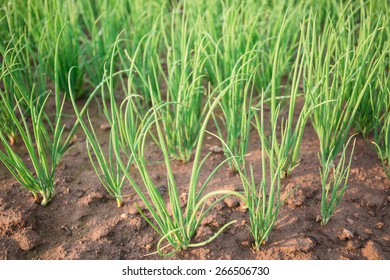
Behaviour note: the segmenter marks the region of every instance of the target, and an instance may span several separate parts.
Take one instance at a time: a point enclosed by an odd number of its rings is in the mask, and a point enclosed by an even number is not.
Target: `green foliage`
[[[343,148],[338,164],[336,165],[333,164],[333,159],[330,155],[326,163],[322,167],[322,172],[320,169],[320,174],[322,187],[321,206],[321,224],[326,225],[331,217],[334,213],[344,194],[344,193],[348,186],[348,182],[353,154],[355,146],[355,140],[354,140],[352,149],[349,161],[347,161],[347,157],[346,152],[352,137],[351,137]]]
[[[317,34],[317,24],[315,16],[310,15],[308,27],[303,30],[307,35],[304,48],[305,58],[305,96],[315,107],[312,111],[311,118],[313,126],[320,140],[320,155],[321,165],[325,164],[330,157],[334,158],[341,151],[353,124],[360,105],[374,78],[383,65],[385,55],[388,51],[388,47],[384,50],[374,48],[378,33],[381,29],[381,21],[377,21],[373,32],[367,34],[365,29],[359,30],[358,40],[355,36],[355,24],[351,17],[342,17],[336,25],[326,21],[323,33]],[[370,16],[363,16],[360,26],[371,24]],[[356,11],[351,8],[345,8],[344,13],[352,14]],[[364,63],[365,67],[360,66]]]
[[[276,221],[282,202],[280,198],[281,179],[290,175],[299,164],[301,143],[309,119],[319,139],[320,174],[322,186],[321,214],[323,224],[327,223],[339,204],[347,187],[354,145],[349,160],[347,154],[352,132],[361,133],[377,152],[386,174],[390,179],[390,40],[390,1],[286,0],[230,0],[218,1],[196,0],[60,0],[13,0],[0,3],[0,159],[18,181],[45,205],[53,198],[56,168],[80,125],[86,136],[87,151],[93,168],[103,185],[120,207],[123,202],[125,185],[129,183],[145,205],[148,213],[139,211],[161,237],[157,247],[157,253],[167,256],[189,247],[200,246],[210,242],[232,222],[227,223],[210,239],[194,245],[192,238],[202,220],[217,203],[229,195],[236,195],[248,204],[251,229],[257,250],[266,241]],[[208,156],[201,160],[202,145],[210,117],[215,121],[217,138],[221,139],[226,159],[210,172],[205,182],[200,182],[200,174]],[[207,193],[207,187],[216,173],[226,163],[239,174],[245,194],[223,190]],[[168,189],[167,197],[160,195],[152,178],[150,164],[146,158],[147,142],[155,142],[163,158]],[[193,160],[186,205],[182,205],[171,160],[187,162]],[[97,101],[111,128],[104,146],[87,111],[92,101]],[[258,131],[261,144],[261,171],[257,174],[246,162],[252,127]],[[63,124],[64,112],[69,98],[76,115],[76,123],[66,132]],[[133,171],[138,172],[140,179],[135,181]],[[210,206],[208,198],[215,199]]]
[[[232,156],[232,162],[236,165],[236,169],[241,179],[248,205],[248,209],[250,224],[250,230],[254,239],[254,249],[259,250],[261,245],[267,241],[274,225],[277,220],[279,210],[283,203],[280,196],[281,188],[281,168],[284,164],[279,160],[281,156],[275,152],[277,143],[277,127],[275,126],[270,128],[269,137],[265,129],[264,110],[264,98],[262,98],[260,104],[260,119],[257,111],[258,109],[252,108],[255,120],[255,124],[261,143],[261,182],[256,184],[255,175],[251,164],[249,168],[243,167],[239,157],[234,157],[232,152],[224,141],[220,139],[227,150]],[[279,114],[277,109],[276,114]]]
[[[201,127],[199,131],[199,138],[197,143],[192,171],[187,191],[188,196],[185,204],[184,209],[180,203],[180,196],[170,159],[171,154],[168,148],[167,135],[163,133],[163,120],[166,113],[161,109],[169,104],[158,105],[158,103],[154,103],[155,106],[145,116],[142,120],[139,126],[140,130],[134,142],[129,141],[128,146],[132,153],[132,158],[146,189],[146,193],[141,187],[133,178],[128,169],[127,165],[121,159],[119,145],[114,146],[116,155],[122,169],[126,177],[146,207],[150,215],[148,215],[139,209],[142,215],[161,237],[157,245],[157,252],[163,256],[169,256],[174,254],[180,250],[184,250],[189,247],[197,247],[202,246],[214,240],[221,232],[235,221],[229,222],[223,226],[209,239],[199,243],[193,243],[192,238],[201,222],[216,204],[228,196],[235,195],[243,199],[245,204],[245,198],[239,193],[228,190],[219,190],[206,193],[206,189],[212,178],[227,160],[224,161],[214,169],[202,184],[199,177],[203,166],[208,156],[200,161],[201,150],[208,120],[209,120],[214,109],[218,106],[218,102],[226,91],[222,91],[211,104],[207,114],[204,119]],[[167,177],[168,195],[168,200],[170,204],[170,211],[165,201],[154,184],[145,159],[145,146],[147,137],[151,132],[153,125],[157,131],[157,135],[156,140],[163,154]],[[123,138],[132,133],[133,127],[119,125],[125,128],[123,132]],[[211,198],[216,196],[218,198],[211,205],[207,205],[207,201]],[[163,248],[172,247],[171,252],[165,253]],[[114,127],[116,137],[120,137],[119,131]],[[126,113],[131,113],[131,110],[126,110]],[[153,98],[152,102],[157,102]],[[215,92],[210,95],[215,95]],[[200,189],[197,188],[201,185]]]
[[[2,104],[14,123],[20,136],[22,143],[26,150],[34,171],[32,171],[20,155],[12,148],[4,134],[0,130],[0,139],[6,152],[0,151],[0,159],[9,170],[18,182],[32,193],[37,202],[40,194],[42,198],[41,205],[47,205],[52,199],[54,195],[54,178],[56,167],[59,162],[62,155],[61,151],[62,147],[62,139],[64,128],[61,122],[63,103],[60,106],[54,122],[51,122],[45,112],[46,105],[50,95],[45,98],[41,105],[34,99],[32,94],[28,101],[31,124],[27,123],[25,114],[19,104],[16,104],[17,110],[21,117],[21,123],[20,123],[15,111],[8,103],[4,101],[4,94],[0,91]],[[46,122],[50,122],[48,130]],[[30,125],[32,129],[30,133]]]

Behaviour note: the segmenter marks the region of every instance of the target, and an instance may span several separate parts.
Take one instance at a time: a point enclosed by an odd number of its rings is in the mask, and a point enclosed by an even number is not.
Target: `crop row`
[[[160,254],[170,255],[188,247],[201,246],[211,241],[234,221],[228,223],[207,241],[193,245],[192,239],[203,218],[213,209],[214,205],[228,196],[238,196],[247,207],[251,229],[257,250],[267,240],[283,203],[281,199],[281,180],[292,175],[300,160],[300,147],[305,128],[310,120],[320,142],[319,156],[322,197],[320,208],[323,226],[330,220],[347,187],[356,134],[362,134],[376,151],[386,173],[390,179],[390,55],[390,10],[387,1],[255,1],[162,1],[107,1],[26,1],[14,0],[2,6],[0,17],[1,34],[0,111],[0,160],[20,183],[43,205],[48,205],[55,193],[54,179],[57,166],[69,148],[77,127],[85,132],[87,149],[91,164],[102,184],[120,208],[123,202],[122,189],[127,181],[144,203],[149,213],[139,212],[161,237],[157,247]],[[170,210],[153,182],[145,155],[145,143],[154,140],[164,156]],[[205,182],[200,182],[200,172],[208,157],[200,158],[205,134],[211,134],[220,140],[226,159],[211,172]],[[244,192],[221,190],[209,192],[207,187],[213,176],[226,164],[240,176]],[[187,205],[182,208],[172,165],[172,160],[193,161],[192,173],[189,179]],[[108,149],[103,148],[88,113],[89,104],[97,99],[110,126]],[[245,161],[251,128],[257,131],[261,146],[261,170],[256,171]],[[76,119],[69,131],[64,130],[64,103],[72,103]],[[142,183],[136,182],[130,171],[131,166],[137,167]],[[15,145],[24,146],[29,164],[15,149]],[[213,121],[216,127],[215,133],[207,131],[207,125]],[[262,175],[259,183],[255,179],[255,171]],[[212,196],[218,198],[211,204],[207,203]],[[82,107],[77,106],[79,98],[84,101]],[[48,106],[53,99],[54,113]],[[167,254],[164,250],[168,245],[172,248]]]

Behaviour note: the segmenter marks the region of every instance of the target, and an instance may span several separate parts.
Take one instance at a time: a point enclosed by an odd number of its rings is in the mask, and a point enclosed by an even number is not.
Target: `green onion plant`
[[[76,130],[78,122],[71,129],[68,135],[64,135],[65,127],[63,123],[63,109],[65,101],[65,96],[61,98],[59,79],[55,79],[54,99],[55,103],[54,121],[47,111],[47,105],[51,94],[49,92],[34,94],[34,86],[31,93],[26,92],[26,87],[21,87],[16,79],[10,74],[16,88],[20,94],[14,94],[14,107],[9,103],[7,97],[8,91],[0,90],[0,108],[5,110],[17,132],[28,155],[28,160],[33,165],[31,166],[13,149],[4,133],[0,129],[0,139],[4,149],[0,151],[0,160],[7,168],[19,183],[33,194],[35,201],[41,201],[41,205],[45,206],[54,198],[54,178],[57,167],[66,151],[69,149],[71,141]],[[58,49],[59,43],[57,39],[55,51],[55,70],[58,67],[59,55]],[[25,104],[25,108],[20,105]],[[86,111],[85,107],[82,112]]]
[[[162,30],[162,37],[167,50],[166,59],[167,69],[165,73],[161,58],[154,69],[153,81],[159,83],[157,72],[163,76],[163,83],[167,87],[165,95],[162,87],[157,84],[153,85],[153,89],[157,91],[153,93],[156,105],[166,104],[166,106],[161,107],[160,111],[165,113],[161,122],[163,125],[165,134],[167,135],[167,146],[170,153],[173,158],[185,162],[189,161],[198,139],[202,120],[206,113],[206,107],[202,107],[202,97],[206,90],[202,83],[203,79],[202,71],[203,71],[204,60],[202,54],[202,43],[203,39],[199,35],[198,24],[192,27],[189,27],[184,12],[174,10],[172,13],[172,20],[170,26],[171,30],[169,34]],[[147,81],[146,76],[143,81]]]
[[[382,122],[383,124],[382,125],[378,125],[380,128],[379,133],[377,134],[373,143],[376,147],[379,158],[381,160],[383,167],[388,179],[390,179],[390,113],[388,110],[384,115],[382,119],[377,118],[377,122]]]
[[[133,99],[138,97],[127,94],[131,89],[132,78],[134,74],[131,70],[118,72],[114,73],[115,61],[120,36],[119,34],[112,48],[111,58],[108,71],[105,71],[102,81],[89,96],[88,101],[93,100],[100,92],[103,105],[103,111],[108,122],[111,128],[109,135],[108,148],[108,155],[106,156],[88,113],[87,114],[87,121],[84,121],[82,114],[78,109],[74,95],[70,94],[72,104],[79,122],[86,136],[86,143],[88,155],[93,168],[102,184],[110,195],[116,199],[117,206],[121,207],[123,203],[123,196],[122,192],[126,178],[119,164],[115,150],[121,148],[127,156],[128,161],[125,165],[128,171],[132,162],[132,155],[129,145],[133,145],[137,135],[139,114],[134,103]],[[114,81],[117,76],[121,77],[118,81],[123,79],[122,76],[127,72],[128,86],[121,89],[126,93],[125,98],[119,109],[116,102]],[[127,131],[125,136],[123,131]],[[124,141],[128,145],[123,145]],[[119,131],[119,135],[115,133]]]
[[[235,160],[240,162],[239,167],[242,168],[244,164],[249,142],[251,124],[253,113],[250,108],[252,104],[252,98],[254,90],[254,79],[256,72],[256,68],[250,73],[247,65],[254,61],[249,60],[243,65],[240,66],[240,59],[233,70],[228,84],[226,85],[229,89],[227,93],[221,100],[220,107],[223,115],[220,117],[223,126],[220,125],[217,118],[213,116],[220,137],[224,139],[223,132],[224,130],[226,133],[226,147],[224,144],[225,155],[228,157],[235,156]],[[229,162],[230,169],[234,171],[237,165],[231,161]]]
[[[261,179],[260,183],[256,183],[255,174],[252,165],[247,168],[242,168],[238,157],[234,157],[231,150],[232,162],[237,165],[237,169],[244,189],[248,205],[248,209],[250,225],[250,230],[254,239],[254,249],[259,250],[262,244],[266,243],[278,216],[279,211],[283,203],[280,196],[281,188],[281,167],[284,163],[280,161],[280,157],[275,151],[275,147],[278,143],[277,136],[277,127],[275,126],[270,128],[270,137],[265,129],[266,125],[264,118],[264,95],[260,103],[260,108],[252,108],[255,120],[255,124],[261,143]],[[220,138],[224,146],[229,150],[227,144]],[[260,110],[260,119],[257,111]],[[279,110],[275,111],[278,115]]]
[[[227,80],[230,82],[224,85],[230,89],[223,97],[219,106],[222,112],[219,118],[214,117],[219,136],[224,139],[229,149],[234,155],[239,157],[241,162],[242,167],[248,146],[250,131],[250,124],[252,117],[252,113],[250,109],[255,89],[257,85],[255,80],[256,76],[260,57],[258,44],[259,40],[258,31],[258,22],[261,17],[248,11],[247,1],[233,1],[230,3],[219,3],[207,8],[207,14],[213,13],[223,19],[219,25],[215,17],[208,17],[205,19],[207,26],[202,27],[206,36],[203,50],[203,54],[206,58],[205,65],[205,72],[212,86],[216,87]],[[230,168],[234,171],[236,165],[229,161]],[[225,155],[230,158],[229,151],[225,150]]]
[[[376,50],[372,51],[380,25],[380,21],[377,22],[373,32],[364,36],[365,40],[359,40],[354,44],[355,25],[352,16],[355,11],[346,8],[343,12],[345,14],[335,27],[330,21],[325,26],[321,34],[317,34],[317,25],[315,16],[311,15],[303,31],[306,35],[304,47],[305,71],[305,98],[309,99],[310,104],[315,107],[311,112],[311,121],[320,141],[320,157],[322,166],[331,158],[335,158],[342,149],[354,122],[356,114],[363,98],[378,70],[382,65],[387,51]],[[370,19],[365,17],[361,19],[361,25],[369,24]],[[366,67],[361,67],[363,62]]]
[[[321,205],[321,224],[326,225],[331,217],[334,213],[344,194],[348,186],[348,181],[356,139],[354,140],[352,148],[351,154],[348,161],[346,153],[353,136],[352,136],[343,147],[340,158],[338,164],[333,164],[333,159],[330,154],[326,163],[322,165],[322,172],[320,169],[320,175],[322,188]]]
[[[4,93],[0,91],[2,102],[2,107],[4,107],[14,123],[20,136],[22,142],[28,153],[28,157],[32,164],[33,172],[19,154],[13,149],[2,131],[0,131],[0,139],[5,151],[0,151],[0,159],[19,183],[33,194],[35,201],[39,201],[41,195],[41,205],[47,205],[52,199],[54,195],[54,178],[56,167],[61,157],[62,139],[64,128],[61,122],[63,102],[59,105],[54,123],[48,123],[50,129],[47,129],[46,123],[49,119],[45,112],[46,105],[50,95],[47,95],[41,106],[37,106],[37,102],[31,94],[29,101],[29,110],[31,122],[32,132],[30,132],[30,126],[26,120],[26,116],[18,102],[16,105],[17,111],[21,117],[21,123],[14,109],[8,103],[4,101]]]
[[[211,92],[210,96],[215,96],[214,100],[211,104],[207,114],[204,118],[199,133],[199,137],[196,148],[190,181],[189,182],[187,192],[188,196],[186,204],[183,209],[180,203],[180,196],[170,159],[171,154],[168,148],[167,136],[163,132],[164,125],[162,123],[165,116],[165,111],[160,109],[170,104],[160,104],[153,97],[154,106],[145,116],[139,126],[140,132],[136,138],[136,141],[128,145],[132,151],[133,161],[142,179],[143,185],[147,192],[134,180],[127,167],[125,162],[121,161],[119,145],[116,146],[115,151],[123,172],[144,204],[150,215],[139,209],[139,211],[145,219],[161,237],[157,245],[157,252],[163,256],[170,256],[181,250],[184,250],[189,247],[197,247],[205,245],[213,240],[225,229],[235,221],[229,222],[223,226],[211,238],[199,243],[193,243],[192,239],[201,222],[209,212],[213,209],[214,205],[226,197],[231,195],[235,195],[243,199],[245,205],[245,198],[238,192],[227,190],[218,190],[207,193],[206,189],[212,178],[215,174],[227,161],[226,159],[214,169],[202,184],[199,177],[203,166],[208,157],[200,160],[202,145],[208,120],[210,119],[213,111],[217,106],[226,90],[217,95]],[[145,157],[145,145],[147,137],[151,133],[152,125],[157,131],[156,139],[163,154],[167,177],[168,195],[171,211],[169,211],[166,202],[157,189],[148,170],[148,166]],[[133,127],[131,126],[124,126],[124,138],[128,133],[132,134]],[[211,198],[217,196],[217,200],[207,206],[207,201]],[[119,137],[119,131],[115,129],[115,134]],[[163,251],[169,247],[172,248],[167,252]],[[153,90],[151,83],[150,85],[151,90]]]

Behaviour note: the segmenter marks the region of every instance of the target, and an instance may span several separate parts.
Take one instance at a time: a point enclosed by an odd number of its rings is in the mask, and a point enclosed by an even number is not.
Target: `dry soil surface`
[[[230,197],[219,203],[202,223],[192,241],[201,242],[214,234],[221,226],[232,220],[238,221],[229,227],[214,241],[203,247],[188,249],[174,255],[171,259],[375,259],[390,259],[390,183],[385,174],[373,148],[362,137],[357,137],[356,148],[353,157],[349,186],[335,214],[326,226],[321,226],[319,222],[321,192],[318,156],[319,143],[312,127],[308,125],[303,139],[300,164],[289,178],[282,180],[282,194],[286,194],[292,189],[299,186],[282,207],[279,213],[278,220],[267,241],[258,252],[252,249],[253,240],[249,231],[248,214],[236,197]],[[22,188],[10,175],[4,166],[0,163],[0,259],[162,259],[155,251],[160,236],[144,221],[134,203],[143,204],[129,185],[124,188],[124,206],[119,208],[100,183],[92,168],[86,151],[84,134],[79,130],[74,146],[64,157],[56,175],[56,196],[47,207],[34,204],[29,192]],[[149,143],[146,157],[150,162],[150,172],[163,197],[167,198],[166,185],[166,171],[161,163],[162,157],[156,145]],[[206,190],[227,189],[242,190],[239,177],[231,173],[227,166],[218,171]],[[193,163],[172,162],[183,205],[185,208],[187,187]],[[260,143],[254,130],[250,143],[248,161],[253,164],[256,172],[260,175]],[[223,154],[214,153],[203,168],[201,182],[224,158]],[[204,156],[212,146],[220,144],[212,137],[207,135],[203,149]],[[105,123],[104,118],[93,108],[96,128]],[[102,141],[107,143],[107,126],[97,130]],[[133,166],[132,173],[139,182],[137,171]]]

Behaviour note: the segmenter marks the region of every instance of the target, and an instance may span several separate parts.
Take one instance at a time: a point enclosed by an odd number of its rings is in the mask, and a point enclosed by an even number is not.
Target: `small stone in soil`
[[[379,223],[375,223],[377,224],[375,225],[377,229],[382,229],[384,227],[384,223],[382,222],[377,222]]]
[[[101,125],[100,123],[99,129],[103,131],[109,131],[111,128],[110,124],[106,123],[102,123]]]
[[[369,240],[371,241],[368,241],[363,249],[362,248],[362,253],[363,257],[365,257],[369,260],[382,260],[384,259],[383,255],[383,251],[379,245],[373,241]]]
[[[14,239],[18,242],[21,249],[26,251],[30,250],[39,245],[42,243],[41,237],[34,231],[30,229],[29,229],[22,231],[15,234]]]
[[[241,206],[236,209],[238,212],[244,213],[248,211],[248,207],[244,205],[239,205]]]
[[[138,210],[135,204],[131,204],[133,205],[130,205],[129,210],[129,214],[134,215],[138,214]]]
[[[69,143],[70,146],[74,145],[74,144],[80,140],[77,135],[74,135]]]
[[[299,236],[299,237],[287,240],[283,242],[280,246],[280,250],[286,252],[284,253],[303,252],[307,253],[310,251],[315,247],[315,243],[309,238],[307,237]]]
[[[82,198],[80,197],[84,196],[85,192],[82,190],[76,190],[75,194],[77,198]]]
[[[372,230],[368,228],[364,228],[363,231],[369,235],[373,234],[372,233]]]
[[[224,199],[224,201],[229,208],[234,208],[240,205],[240,201],[237,197],[233,196],[229,196]]]
[[[382,239],[387,242],[390,242],[390,235],[386,234],[382,236]]]
[[[65,226],[61,226],[61,229],[66,233],[64,234],[68,237],[71,237],[72,235],[73,234],[71,229],[66,225]]]
[[[212,145],[209,149],[209,151],[213,152],[214,153],[223,153],[224,151],[222,147],[215,145],[213,147]]]
[[[341,232],[337,233],[339,234],[337,235],[340,240],[345,241],[343,240],[348,240],[353,238],[353,233],[349,230],[344,228]]]
[[[138,231],[144,228],[145,228],[146,224],[145,220],[141,219],[143,218],[137,217],[135,217],[129,220],[131,221],[129,223],[131,227],[132,225],[132,229],[133,227],[135,231]]]
[[[363,241],[364,241],[370,238],[370,234],[369,234],[362,229],[358,229],[358,230],[357,234],[359,239]]]
[[[214,227],[219,228],[225,223],[225,219],[220,215],[217,215],[216,213],[212,213],[208,215],[201,221],[201,225],[209,225]]]
[[[370,215],[372,216],[376,216],[378,211],[382,206],[384,201],[383,198],[384,197],[376,196],[375,196],[371,194],[366,194],[361,200],[361,206],[365,207]]]
[[[220,211],[225,207],[225,204],[222,202],[218,202],[220,203],[217,203],[214,207],[215,210]]]
[[[66,183],[70,183],[75,180],[74,179],[73,177],[64,177],[64,182]]]
[[[146,246],[145,244],[145,249],[146,251],[150,251],[152,248],[152,244],[147,244]]]
[[[188,194],[186,193],[182,193],[180,196],[180,203],[181,207],[185,207],[187,203],[188,198]]]
[[[315,221],[319,223],[320,221],[321,223],[322,219],[321,215],[317,215],[316,214]]]
[[[205,226],[200,226],[197,231],[195,238],[195,239],[199,241],[204,239],[205,241],[207,238],[207,237],[211,236],[213,232],[212,231],[209,227]]]
[[[156,189],[158,190],[158,191],[161,196],[165,194],[167,189],[164,185],[162,185]]]
[[[286,202],[290,208],[295,209],[293,208],[299,207],[303,205],[306,198],[301,188],[292,183],[288,183],[281,197],[282,200],[286,200]]]
[[[128,217],[129,216],[125,213],[121,214],[120,218],[123,220],[127,219]]]
[[[352,219],[348,218],[347,219],[348,224],[353,225],[354,223],[354,221]]]
[[[347,249],[350,250],[355,250],[361,248],[361,243],[359,241],[355,240],[348,240],[346,246]]]

